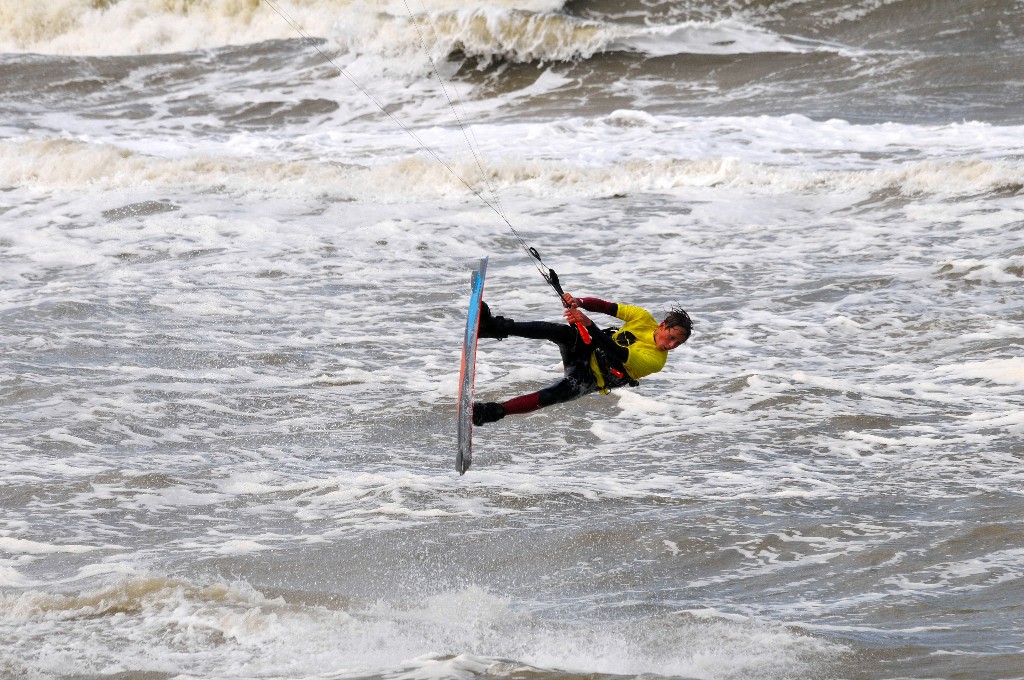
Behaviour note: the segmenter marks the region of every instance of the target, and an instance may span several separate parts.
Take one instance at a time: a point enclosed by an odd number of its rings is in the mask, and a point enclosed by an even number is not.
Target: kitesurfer
[[[479,337],[502,339],[511,336],[553,341],[559,347],[564,369],[564,377],[549,387],[502,402],[474,402],[473,407],[473,423],[477,426],[500,420],[507,415],[526,413],[554,404],[570,401],[596,391],[604,392],[624,386],[637,386],[639,379],[664,369],[669,352],[687,341],[692,333],[692,320],[682,308],[674,307],[660,324],[646,309],[590,297],[576,298],[566,293],[563,300],[567,308],[564,315],[569,325],[542,321],[518,322],[505,317],[492,315],[486,303],[481,302]],[[600,330],[583,310],[614,316],[625,322],[619,329]],[[588,344],[584,341],[578,326],[587,328],[592,341]]]

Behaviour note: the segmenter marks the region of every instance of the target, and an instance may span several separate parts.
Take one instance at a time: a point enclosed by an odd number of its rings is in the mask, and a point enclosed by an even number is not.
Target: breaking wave
[[[332,40],[341,51],[423,61],[424,42],[436,58],[459,53],[486,61],[543,62],[584,59],[605,51],[636,52],[656,56],[687,53],[716,54],[805,51],[804,47],[771,32],[730,19],[647,26],[579,18],[558,11],[563,3],[548,0],[492,2],[485,7],[466,7],[464,3],[434,1],[406,3],[341,0],[291,0],[287,2],[258,0],[114,0],[103,2],[56,0],[45,3],[25,3],[14,0],[0,0],[0,51],[12,53],[33,52],[70,55],[152,54],[180,52],[297,38],[300,33]]]
[[[464,197],[468,192],[460,177],[482,192],[490,185],[502,191],[517,187],[539,195],[602,196],[695,187],[739,187],[767,194],[790,192],[885,192],[907,196],[930,195],[949,196],[1019,193],[1024,185],[1024,166],[1009,160],[962,159],[912,161],[862,170],[850,169],[827,170],[752,162],[730,157],[681,158],[677,157],[625,158],[597,165],[564,160],[492,160],[487,183],[480,179],[475,161],[467,156],[446,166],[420,154],[365,166],[322,160],[251,159],[222,155],[192,155],[176,158],[147,155],[111,145],[65,140],[0,141],[0,186],[71,190],[113,190],[137,187],[196,188],[234,193],[333,197],[338,200],[381,202],[403,201],[414,195]]]

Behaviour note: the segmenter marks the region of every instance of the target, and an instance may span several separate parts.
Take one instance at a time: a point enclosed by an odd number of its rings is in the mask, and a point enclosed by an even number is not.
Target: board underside
[[[457,439],[456,470],[463,475],[472,463],[472,409],[474,393],[476,354],[479,328],[480,312],[488,259],[486,257],[481,259],[477,268],[471,274],[471,289],[461,362],[457,420]]]

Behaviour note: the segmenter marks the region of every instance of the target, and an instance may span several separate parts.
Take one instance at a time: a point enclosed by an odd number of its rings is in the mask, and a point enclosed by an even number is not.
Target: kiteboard
[[[481,306],[488,259],[484,257],[471,275],[471,290],[461,362],[457,417],[457,440],[456,469],[461,476],[472,464],[472,419],[476,356]]]

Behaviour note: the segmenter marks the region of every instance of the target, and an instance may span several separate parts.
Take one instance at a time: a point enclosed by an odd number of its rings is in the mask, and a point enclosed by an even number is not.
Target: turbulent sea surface
[[[0,0],[0,678],[253,678],[589,680],[595,678],[1024,678],[1024,2],[1017,0],[273,0]],[[558,271],[567,291],[644,306],[658,315],[681,303],[696,320],[694,337],[641,386],[477,428],[472,470],[455,473],[454,413],[470,265],[490,256],[486,298],[497,313],[518,319],[560,319],[560,308],[501,215]],[[534,390],[559,376],[556,348],[516,339],[480,342],[476,395],[492,401]]]

